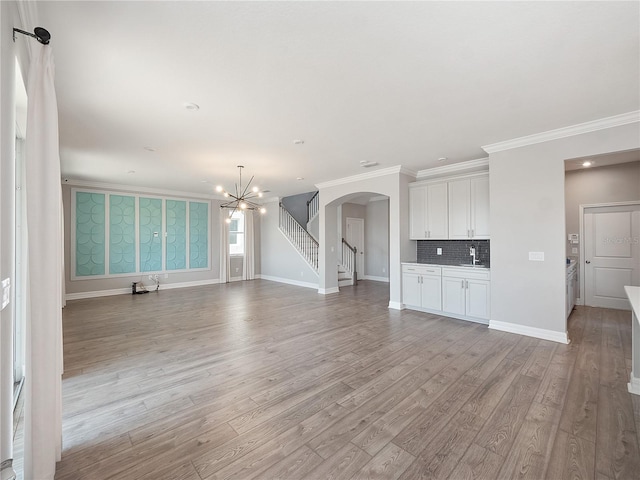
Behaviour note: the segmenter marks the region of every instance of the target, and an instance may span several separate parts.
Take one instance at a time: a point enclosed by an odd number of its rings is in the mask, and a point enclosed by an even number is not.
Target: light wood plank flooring
[[[56,480],[95,479],[195,480],[216,479],[417,479],[421,478],[480,479],[639,479],[640,463],[633,400],[626,390],[630,366],[630,313],[581,307],[570,317],[570,346],[490,330],[482,325],[414,312],[388,310],[388,285],[366,281],[330,296],[319,295],[313,290],[260,280],[222,285],[69,302],[64,311],[65,374],[64,379],[63,457],[57,468]]]

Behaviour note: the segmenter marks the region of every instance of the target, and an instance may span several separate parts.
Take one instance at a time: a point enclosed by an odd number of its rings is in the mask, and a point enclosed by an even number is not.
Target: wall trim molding
[[[329,288],[318,288],[318,293],[324,295],[339,293],[339,287],[333,287]]]
[[[640,378],[634,376],[633,371],[630,376],[630,380],[628,384],[627,383],[628,391],[628,392],[633,394],[640,395]]]
[[[317,283],[305,282],[289,279],[281,277],[277,277],[268,275],[259,274],[254,277],[261,279],[285,284],[307,288],[315,289],[319,288]]]
[[[367,280],[376,281],[380,282],[389,283],[390,281],[389,277],[384,277],[368,275],[366,275],[362,277],[362,280]]]
[[[216,200],[224,201],[226,199],[223,196],[214,194],[204,194],[166,189],[147,187],[119,184],[113,184],[101,182],[89,181],[67,178],[62,179],[62,186],[67,185],[80,188],[103,189],[114,191],[132,193],[139,193],[164,196],[183,197],[195,199]]]
[[[582,123],[526,136],[516,138],[480,147],[489,154],[493,153],[564,138],[634,123],[640,122],[640,112],[638,110],[622,114]]]
[[[111,289],[73,293],[65,294],[65,300],[69,301],[72,300],[86,299],[125,294],[131,295],[131,287],[124,287],[126,288]],[[160,284],[159,292],[172,289],[192,287],[219,284],[221,283],[219,279],[212,279],[210,280],[204,280],[184,282],[165,284]],[[154,293],[155,291],[152,286],[149,289],[150,293]]]
[[[426,178],[443,176],[460,173],[476,173],[488,171],[489,165],[489,160],[488,156],[483,158],[447,165],[425,169],[418,171],[416,177],[417,180],[426,179]]]
[[[390,301],[388,307],[390,309],[399,310],[403,310],[405,309],[405,305],[404,304],[400,302]]]
[[[492,329],[541,339],[566,344],[571,343],[566,332],[560,332],[544,329],[516,324],[512,323],[489,320],[489,328]]]
[[[414,177],[416,176],[416,172],[412,171],[401,165],[390,167],[364,173],[315,184],[315,186],[318,190],[350,183],[357,182],[373,178],[395,174],[405,174]]]

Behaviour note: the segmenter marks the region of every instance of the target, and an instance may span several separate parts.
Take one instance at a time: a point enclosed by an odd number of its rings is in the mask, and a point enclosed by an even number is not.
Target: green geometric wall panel
[[[158,198],[149,198],[139,197],[139,233],[140,263],[140,271],[145,272],[162,271],[162,200]]]
[[[135,244],[135,197],[129,196],[115,195],[111,194],[109,197],[109,274],[136,273]]]
[[[105,195],[97,193],[76,192],[76,219],[75,226],[76,232],[75,245],[76,249],[75,272],[76,276],[105,275]]]
[[[194,202],[189,202],[189,268],[208,268],[208,203]]]
[[[166,239],[166,270],[182,270],[187,268],[186,263],[186,248],[187,244],[186,217],[186,201],[170,200],[166,200],[166,230],[167,234]]]

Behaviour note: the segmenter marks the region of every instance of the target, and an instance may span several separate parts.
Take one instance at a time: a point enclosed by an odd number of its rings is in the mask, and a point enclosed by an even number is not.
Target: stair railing
[[[319,190],[314,195],[310,200],[306,202],[307,204],[307,223],[316,216],[319,210]]]
[[[279,224],[280,229],[315,271],[318,272],[318,243],[294,218],[280,203]]]
[[[357,286],[357,270],[356,266],[357,248],[351,245],[342,237],[342,264],[345,269],[350,273],[353,279],[353,284]]]

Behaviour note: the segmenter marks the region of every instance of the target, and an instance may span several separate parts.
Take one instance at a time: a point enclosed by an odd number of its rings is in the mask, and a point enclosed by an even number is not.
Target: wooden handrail
[[[342,239],[342,243],[346,245],[354,254],[357,253],[357,247],[351,246],[343,237]]]

